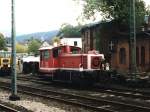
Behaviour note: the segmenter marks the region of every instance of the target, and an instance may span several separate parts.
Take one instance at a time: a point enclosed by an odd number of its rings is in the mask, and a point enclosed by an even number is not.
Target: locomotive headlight
[[[3,64],[8,64],[9,62],[9,60],[7,59],[3,59]]]

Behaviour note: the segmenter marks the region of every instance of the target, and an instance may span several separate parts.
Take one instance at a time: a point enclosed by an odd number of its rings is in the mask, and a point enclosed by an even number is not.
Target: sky
[[[18,35],[36,32],[40,32],[47,31],[56,30],[60,28],[61,24],[65,23],[69,23],[75,25],[77,25],[76,18],[80,15],[82,7],[78,5],[78,4],[71,0],[15,0],[15,12],[16,30],[16,34]],[[10,35],[11,27],[11,0],[0,0],[0,32],[1,32],[5,35]]]
[[[61,24],[65,23],[69,23],[73,25],[77,25],[77,21],[76,20],[79,15],[80,17],[80,15],[82,11],[82,6],[71,0],[15,0],[15,11],[16,31],[16,35],[29,34],[27,33],[41,32],[54,30],[58,30],[61,26]],[[0,32],[4,34],[6,36],[10,36],[11,28],[11,0],[0,0]],[[148,4],[150,4],[150,0],[144,0],[146,2],[146,6]]]

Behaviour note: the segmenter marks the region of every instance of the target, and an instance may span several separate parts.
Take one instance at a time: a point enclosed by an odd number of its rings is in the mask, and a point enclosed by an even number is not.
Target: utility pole
[[[135,0],[130,0],[130,44],[131,58],[131,72],[130,70],[131,76],[132,74],[134,78],[137,74],[138,73],[136,61],[136,27],[135,12]]]
[[[21,97],[17,96],[17,85],[16,80],[17,82],[16,69],[16,45],[15,47],[16,43],[16,39],[15,24],[15,13],[14,8],[15,4],[14,1],[16,0],[11,0],[11,24],[12,26],[11,31],[11,35],[12,47],[11,60],[12,58],[11,69],[11,74],[12,78],[11,87],[12,87],[11,94],[9,98],[9,99],[13,101],[20,100],[20,98]]]

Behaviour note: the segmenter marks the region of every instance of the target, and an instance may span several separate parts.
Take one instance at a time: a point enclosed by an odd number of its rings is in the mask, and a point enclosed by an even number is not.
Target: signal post
[[[15,0],[11,0],[11,24],[12,26],[11,31],[11,35],[12,47],[11,60],[12,58],[11,69],[11,74],[12,78],[11,85],[12,90],[11,91],[11,95],[9,96],[9,100],[16,101],[16,100],[20,100],[20,98],[17,94],[17,82],[16,67],[16,39],[15,24],[15,14],[13,13],[15,13],[14,9],[15,3],[14,4]]]

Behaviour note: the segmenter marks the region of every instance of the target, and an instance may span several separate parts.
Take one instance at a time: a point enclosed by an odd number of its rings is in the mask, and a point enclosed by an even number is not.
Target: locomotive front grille
[[[6,65],[3,65],[3,68],[8,68],[8,67],[7,63]]]

